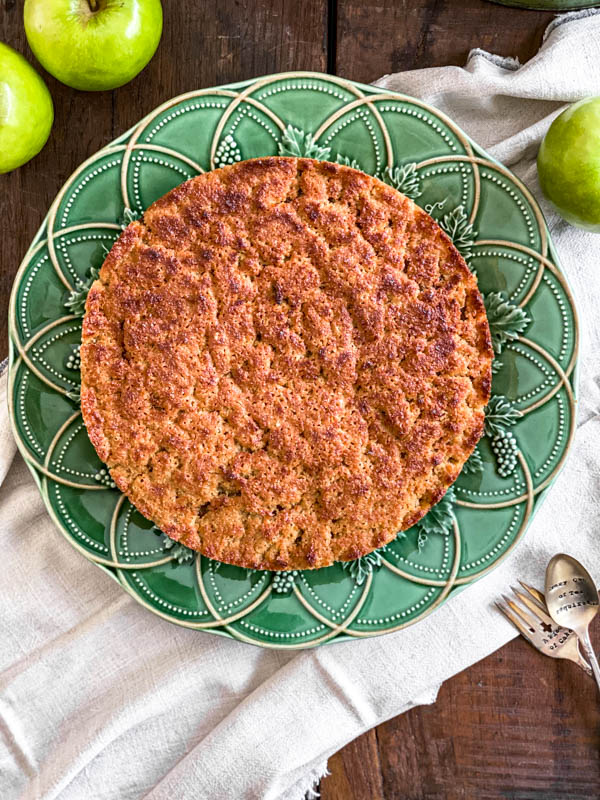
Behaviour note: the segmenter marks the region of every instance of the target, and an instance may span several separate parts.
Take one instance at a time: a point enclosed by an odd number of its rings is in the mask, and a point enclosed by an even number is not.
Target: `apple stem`
[[[98,0],[88,0],[88,4],[91,12],[96,12],[98,9]]]

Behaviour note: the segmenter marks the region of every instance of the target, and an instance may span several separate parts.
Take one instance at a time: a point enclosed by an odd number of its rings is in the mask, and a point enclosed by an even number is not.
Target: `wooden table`
[[[155,58],[141,76],[117,92],[94,94],[72,91],[44,74],[54,98],[56,119],[48,145],[32,163],[0,179],[1,259],[0,312],[6,320],[9,293],[16,269],[54,196],[71,172],[85,159],[164,100],[185,91],[280,71],[300,69],[328,71],[366,83],[392,71],[449,64],[463,65],[470,48],[478,46],[525,61],[535,53],[552,14],[509,9],[479,0],[194,0],[163,0],[165,19],[163,39]],[[600,719],[595,687],[574,666],[542,658],[520,639],[446,683],[435,706],[416,709],[382,725],[352,743],[330,760],[331,776],[321,783],[322,800],[378,799],[435,800],[506,798],[517,800],[593,799],[600,796]],[[0,0],[0,38],[33,60],[22,29],[22,0]],[[0,344],[0,357],[7,355],[6,333]]]

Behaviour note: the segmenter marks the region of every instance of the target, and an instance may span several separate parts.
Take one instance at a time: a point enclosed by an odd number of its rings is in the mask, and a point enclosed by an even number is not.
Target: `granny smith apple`
[[[554,205],[563,218],[572,224],[590,231],[600,232],[600,96],[577,102],[561,113],[552,123],[541,145],[537,160],[540,185],[545,195]]]
[[[33,68],[22,56],[7,45],[0,42],[0,173],[8,172],[27,162],[39,152],[47,141],[53,122],[53,103],[49,92],[43,80]]]
[[[49,73],[62,82],[76,89],[94,91],[114,89],[128,82],[143,69],[155,53],[162,31],[162,8],[160,0],[25,0],[24,11],[25,30],[30,47],[39,61]]]

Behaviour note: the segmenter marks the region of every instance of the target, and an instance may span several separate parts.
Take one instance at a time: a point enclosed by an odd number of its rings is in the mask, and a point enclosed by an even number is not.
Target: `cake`
[[[116,241],[88,295],[81,346],[81,410],[92,443],[116,484],[140,511],[170,537],[208,557],[247,568],[277,570],[319,568],[367,554],[417,522],[447,492],[482,434],[491,381],[492,346],[483,301],[474,277],[450,239],[429,215],[389,185],[350,167],[307,159],[271,157],[245,161],[203,174],[176,187],[149,207],[141,221],[132,222]]]

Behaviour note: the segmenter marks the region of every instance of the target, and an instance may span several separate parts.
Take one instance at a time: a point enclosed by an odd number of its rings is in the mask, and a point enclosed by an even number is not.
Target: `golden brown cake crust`
[[[272,157],[247,161],[202,175],[175,188],[147,209],[143,222],[132,222],[113,246],[88,296],[82,343],[82,413],[92,442],[122,492],[168,535],[214,559],[258,569],[307,569],[355,558],[383,545],[421,518],[456,478],[481,435],[490,390],[492,350],[484,305],[473,275],[443,230],[408,198],[374,178],[344,166],[304,159]]]

